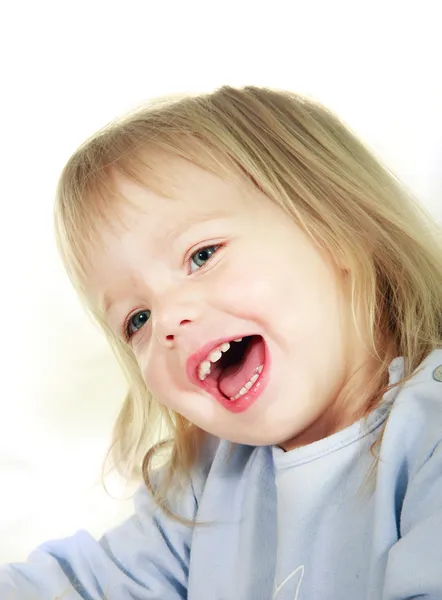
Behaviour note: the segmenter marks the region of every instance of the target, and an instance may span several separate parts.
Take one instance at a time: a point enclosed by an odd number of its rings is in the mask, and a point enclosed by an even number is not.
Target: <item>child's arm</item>
[[[0,600],[134,600],[155,600],[162,598],[177,600],[187,598],[188,563],[192,528],[171,520],[157,508],[144,486],[135,497],[135,514],[121,526],[107,533],[98,542],[85,532],[79,532],[72,537],[63,540],[48,542],[32,553],[26,563],[0,566]],[[180,503],[180,515],[190,519],[195,517],[196,501],[190,489]]]
[[[440,600],[442,596],[442,442],[440,442],[409,483],[402,509],[400,522],[401,538],[391,549],[389,553],[385,578],[385,586],[382,600],[402,600],[414,598],[421,598],[427,600]]]

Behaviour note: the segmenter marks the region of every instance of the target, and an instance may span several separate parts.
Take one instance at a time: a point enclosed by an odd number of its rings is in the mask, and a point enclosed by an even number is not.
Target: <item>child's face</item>
[[[201,428],[224,439],[252,445],[278,444],[287,449],[325,437],[354,420],[348,404],[342,405],[343,381],[367,360],[366,351],[357,343],[345,292],[345,274],[331,264],[324,252],[319,250],[286,213],[246,181],[240,188],[231,181],[223,180],[183,160],[175,159],[170,164],[170,173],[179,184],[172,199],[165,198],[131,182],[120,180],[120,190],[140,207],[140,211],[122,204],[118,213],[128,227],[102,233],[105,251],[93,250],[89,286],[93,300],[103,306],[105,297],[112,305],[107,314],[108,325],[122,339],[127,318],[131,346],[147,385],[158,401],[176,411]],[[355,391],[352,408],[359,409],[357,387],[364,389],[369,368],[367,363],[352,381]],[[236,367],[224,368],[233,348],[241,360]],[[245,349],[234,339],[256,335]],[[220,345],[229,341],[232,348],[216,361],[226,347]]]

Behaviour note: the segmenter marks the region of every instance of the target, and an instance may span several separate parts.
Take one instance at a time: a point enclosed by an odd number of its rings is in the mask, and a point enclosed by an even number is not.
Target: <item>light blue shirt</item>
[[[0,567],[0,600],[181,600],[402,600],[414,598],[442,600],[442,350],[434,350],[409,382],[385,395],[382,405],[366,421],[356,423],[335,435],[287,453],[278,448],[237,446],[232,454],[229,443],[209,437],[204,462],[192,473],[192,484],[172,507],[185,517],[208,523],[191,528],[168,519],[155,505],[142,487],[135,498],[135,516],[97,541],[84,531],[64,540],[48,542],[32,553],[27,563]],[[378,463],[371,479],[367,478],[374,459],[369,450],[386,423]],[[403,372],[403,358],[396,358],[390,366],[390,382],[398,381]]]

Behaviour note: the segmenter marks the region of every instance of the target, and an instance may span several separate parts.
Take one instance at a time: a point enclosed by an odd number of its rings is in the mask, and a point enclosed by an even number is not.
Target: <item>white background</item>
[[[82,141],[110,119],[148,98],[170,92],[210,90],[222,84],[263,84],[311,94],[334,108],[373,148],[440,219],[442,215],[442,108],[440,1],[280,1],[167,2],[104,1],[22,2],[2,2],[0,10],[0,212],[0,314],[1,318],[0,463],[0,562],[24,559],[36,543],[85,528],[97,535],[130,513],[130,502],[112,500],[99,488],[99,469],[124,390],[122,378],[100,335],[83,314],[58,262],[52,234],[52,207],[55,184],[63,164]],[[119,484],[112,488],[121,498],[128,495]]]

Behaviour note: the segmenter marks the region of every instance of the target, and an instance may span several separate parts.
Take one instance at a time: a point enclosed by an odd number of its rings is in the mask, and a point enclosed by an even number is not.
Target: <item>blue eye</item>
[[[204,265],[216,252],[219,248],[219,246],[214,245],[212,246],[208,246],[200,249],[194,253],[191,257],[191,272],[193,273]],[[192,270],[192,261],[195,266],[196,264],[196,269]]]
[[[126,338],[129,339],[148,322],[151,314],[151,310],[145,310],[134,314],[134,315],[130,316],[125,326],[125,330]]]

